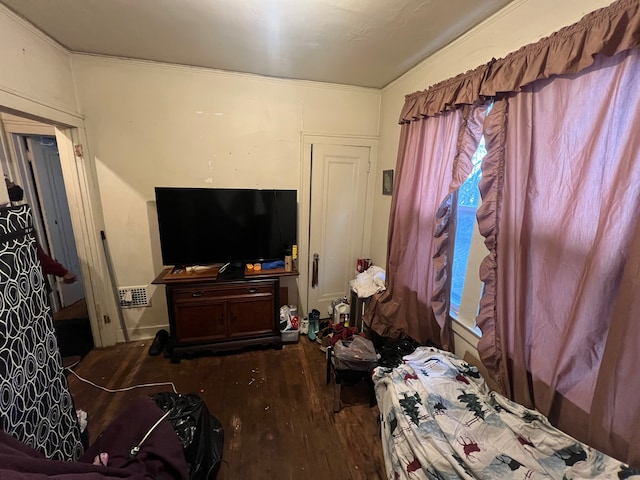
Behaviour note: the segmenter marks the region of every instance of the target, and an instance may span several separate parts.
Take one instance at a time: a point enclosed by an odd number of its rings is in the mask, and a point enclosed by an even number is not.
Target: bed
[[[403,357],[403,363],[394,368],[379,366],[372,373],[380,413],[382,439],[387,476],[390,480],[405,479],[455,479],[459,478],[506,479],[627,479],[640,479],[639,471],[581,443],[552,426],[545,417],[536,411],[525,408],[490,390],[477,368],[448,352],[430,347],[419,347],[411,354]]]

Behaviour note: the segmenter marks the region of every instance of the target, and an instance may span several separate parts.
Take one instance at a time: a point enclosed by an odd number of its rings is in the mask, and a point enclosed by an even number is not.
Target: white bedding
[[[404,357],[404,363],[396,368],[377,367],[373,374],[381,420],[384,455],[387,473],[389,479],[543,479],[640,479],[640,472],[581,443],[553,427],[543,415],[514,403],[497,393],[490,391],[477,369],[451,353],[428,347],[420,347],[412,354]]]

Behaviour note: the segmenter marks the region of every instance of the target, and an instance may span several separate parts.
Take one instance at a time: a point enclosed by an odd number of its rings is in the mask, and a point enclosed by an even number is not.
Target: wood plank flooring
[[[180,393],[197,393],[206,401],[209,411],[223,423],[225,438],[223,461],[218,480],[340,479],[371,480],[386,478],[381,444],[377,422],[378,408],[369,408],[367,387],[364,382],[352,387],[342,387],[343,409],[333,414],[333,385],[326,385],[326,359],[317,344],[301,336],[299,343],[284,346],[282,350],[260,349],[190,358],[174,364],[162,356],[150,357],[147,352],[150,342],[134,342],[91,351],[74,369],[80,376],[111,389],[146,383],[173,382]],[[67,377],[76,407],[88,411],[90,441],[94,441],[100,433],[133,398],[155,392],[172,390],[170,386],[147,388],[118,393],[108,393],[81,382],[71,374]]]

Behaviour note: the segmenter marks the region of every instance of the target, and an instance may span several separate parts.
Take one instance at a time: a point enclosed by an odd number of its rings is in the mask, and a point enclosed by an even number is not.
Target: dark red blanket
[[[135,456],[130,455],[131,448],[139,444],[147,431],[162,417],[163,413],[149,397],[140,397],[104,431],[77,463],[46,459],[38,452],[3,432],[0,432],[0,480],[29,480],[51,478],[62,480],[97,479],[149,479],[188,480],[188,468],[180,442],[169,422],[163,419],[142,444],[139,453]],[[107,466],[93,465],[94,457],[102,452],[108,453],[109,457]]]

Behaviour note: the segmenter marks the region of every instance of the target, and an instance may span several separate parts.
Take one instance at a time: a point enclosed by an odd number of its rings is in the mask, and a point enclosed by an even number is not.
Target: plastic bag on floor
[[[222,426],[218,419],[209,413],[207,406],[200,396],[192,394],[184,395],[169,392],[163,392],[149,395],[163,412],[171,411],[167,418],[182,443],[186,460],[189,466],[189,474],[190,480],[212,480],[216,478],[222,458],[224,439],[224,434]]]
[[[297,330],[299,327],[299,318],[297,312],[297,307],[293,305],[285,305],[280,308],[280,331]]]
[[[372,371],[377,365],[378,358],[372,341],[357,335],[348,340],[340,340],[334,345],[335,368],[339,370]]]

